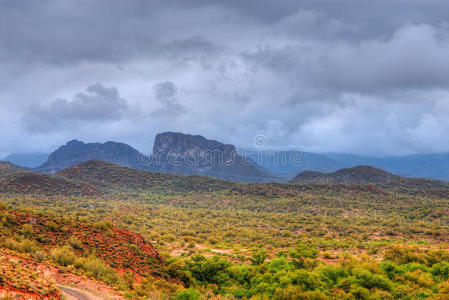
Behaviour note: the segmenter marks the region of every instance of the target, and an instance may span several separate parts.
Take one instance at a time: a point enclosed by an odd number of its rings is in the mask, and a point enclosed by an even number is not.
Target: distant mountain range
[[[306,152],[290,151],[245,151],[246,155],[252,158],[259,165],[277,175],[284,178],[289,179],[300,173],[306,171],[327,172],[334,172],[343,168],[349,168],[361,165],[367,165],[383,169],[392,173],[400,175],[404,177],[427,178],[439,180],[449,181],[449,153],[433,154],[419,154],[403,156],[369,157],[350,154],[332,153],[319,154]]]
[[[349,167],[360,165],[369,165],[387,170],[387,171],[407,177],[418,177],[435,179],[449,181],[449,153],[431,154],[418,154],[403,156],[370,157],[347,154],[332,153],[324,155],[327,157],[345,164]]]
[[[249,182],[281,182],[290,180],[300,173],[308,171],[331,173],[341,169],[364,165],[373,166],[404,177],[426,178],[449,181],[449,153],[435,154],[421,154],[401,156],[372,157],[338,153],[326,153],[322,154],[294,151],[271,151],[245,150],[237,151],[234,146],[207,139],[201,136],[170,132],[157,134],[154,144],[153,153],[151,157],[144,155],[129,145],[115,142],[97,143],[85,143],[81,141],[75,140],[69,142],[49,155],[42,153],[32,153],[12,154],[2,160],[43,173],[52,174],[79,163],[91,160],[101,160],[128,167],[143,170],[149,170],[166,173],[193,174],[208,176],[229,180]]]
[[[241,154],[249,158],[260,166],[276,175],[286,179],[291,179],[299,173],[305,171],[332,172],[348,166],[348,164],[322,155],[313,153],[296,151],[259,151],[249,149],[251,150],[244,150],[240,151]]]
[[[27,194],[53,196],[89,196],[115,194],[158,192],[167,193],[213,192],[226,191],[231,194],[241,194],[259,196],[300,196],[302,192],[337,193],[367,193],[376,198],[381,194],[398,193],[405,195],[426,196],[434,196],[440,198],[449,198],[449,183],[435,180],[408,178],[401,177],[382,170],[367,166],[361,166],[347,169],[343,169],[333,173],[324,173],[307,171],[300,174],[290,183],[277,183],[255,184],[229,181],[208,177],[193,175],[188,176],[184,175],[160,173],[129,168],[98,160],[90,160],[67,168],[55,174],[50,175],[35,172],[18,167],[9,163],[0,163],[0,194]]]
[[[226,145],[214,140],[209,140],[201,136],[170,132],[156,135],[153,151],[153,155],[149,157],[142,154],[137,150],[126,144],[113,142],[99,143],[86,143],[76,140],[72,140],[49,155],[48,160],[33,170],[41,173],[54,174],[68,167],[91,160],[100,160],[135,169],[148,170],[165,173],[173,173],[189,175],[198,175],[214,177],[229,180],[251,182],[257,182],[280,181],[274,175],[258,166],[250,160],[239,155],[233,145]]]
[[[63,169],[54,174],[44,174],[20,167],[8,162],[0,162],[0,193],[7,194],[79,195],[98,195],[118,192],[141,191],[169,191],[178,192],[201,191],[206,192],[228,190],[238,193],[243,192],[256,195],[261,194],[295,194],[303,190],[314,188],[327,190],[350,189],[354,187],[354,191],[385,192],[395,192],[418,195],[429,195],[443,197],[449,197],[449,183],[430,179],[410,178],[403,177],[371,166],[359,166],[326,173],[313,171],[303,171],[287,184],[273,183],[264,185],[240,183],[202,176],[192,175],[166,174],[185,171],[192,172],[196,171],[195,166],[189,163],[186,165],[176,160],[168,162],[164,160],[170,154],[166,152],[170,149],[176,152],[175,158],[180,159],[178,155],[190,149],[194,149],[204,154],[204,149],[219,149],[223,147],[232,152],[236,150],[231,146],[197,137],[193,138],[170,133],[159,136],[156,150],[160,152],[162,158],[158,163],[163,172],[154,172],[149,169],[142,170],[126,167],[100,160],[88,160]],[[72,150],[71,145],[85,149],[97,149],[97,154],[103,154],[99,149],[116,149],[124,146],[109,142],[104,144],[88,144],[73,141],[68,143],[68,150]],[[222,167],[223,173],[208,173],[218,176],[232,176],[239,179],[234,181],[245,181],[238,169]],[[260,169],[252,165],[252,161],[242,162],[242,157],[234,155],[237,159],[238,167],[243,167],[243,172],[260,171]],[[204,168],[199,171],[206,173],[210,170],[216,172],[219,168],[206,160],[197,164]],[[67,145],[58,149],[56,155],[50,155],[48,165],[57,157],[66,157]],[[105,157],[128,163],[133,160],[127,159],[122,155],[113,157],[109,152]],[[154,160],[149,158],[149,165],[154,167]],[[176,168],[168,169],[167,165],[175,164]],[[69,156],[71,162],[75,158]],[[74,157],[79,160],[79,154]],[[93,153],[89,151],[84,153]]]
[[[1,160],[6,161],[7,161],[22,167],[29,168],[35,168],[43,164],[48,158],[48,153],[43,153],[38,152],[34,153],[17,153],[11,154]]]

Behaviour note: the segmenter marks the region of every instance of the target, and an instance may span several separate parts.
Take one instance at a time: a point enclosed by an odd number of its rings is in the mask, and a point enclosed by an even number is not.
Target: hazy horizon
[[[403,154],[391,155],[374,155],[345,152],[307,151],[300,148],[273,147],[268,144],[261,146],[255,145],[253,140],[253,144],[248,146],[241,146],[235,145],[237,151],[241,154],[256,152],[291,152],[289,151],[299,152],[322,155],[330,155],[334,154],[341,155],[351,155],[369,158],[370,157],[376,158],[397,157],[401,157],[417,155],[438,155],[449,154],[449,151],[445,152],[420,152]],[[105,141],[89,141],[78,139],[71,139],[66,142],[49,151],[39,151],[31,152],[21,151],[8,153],[5,155],[0,155],[0,160],[12,155],[30,155],[34,154],[49,155],[53,152],[57,150],[61,146],[66,145],[69,141],[77,140],[82,142],[86,144],[97,143],[103,144],[107,142],[122,143],[126,144],[134,148],[143,154],[151,157],[152,153],[153,143],[149,144],[147,148],[143,149],[140,149],[134,146],[123,141],[103,140]]]

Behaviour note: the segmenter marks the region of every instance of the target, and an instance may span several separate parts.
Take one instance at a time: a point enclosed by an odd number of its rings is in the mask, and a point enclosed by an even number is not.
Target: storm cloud
[[[42,132],[64,130],[81,126],[83,125],[79,123],[87,122],[91,123],[100,122],[115,121],[120,120],[129,109],[128,104],[124,99],[120,98],[117,88],[113,87],[106,87],[100,84],[95,84],[86,88],[85,92],[77,93],[72,100],[62,99],[57,99],[48,103],[36,104],[30,106],[24,116],[23,120],[28,130],[33,131]]]
[[[154,0],[150,1],[90,0],[0,0],[0,112],[3,117],[0,121],[0,154],[29,151],[49,151],[73,138],[89,141],[115,140],[129,143],[143,151],[149,147],[156,133],[169,130],[199,134],[239,146],[251,146],[255,135],[266,135],[272,148],[289,148],[321,152],[348,152],[377,155],[449,151],[449,141],[444,135],[449,129],[449,14],[442,0],[393,1],[319,0],[227,0]]]
[[[154,88],[157,101],[162,105],[162,108],[158,110],[153,114],[154,116],[175,115],[185,112],[185,108],[178,102],[177,95],[178,91],[176,85],[171,82],[161,82],[163,83],[156,84]]]

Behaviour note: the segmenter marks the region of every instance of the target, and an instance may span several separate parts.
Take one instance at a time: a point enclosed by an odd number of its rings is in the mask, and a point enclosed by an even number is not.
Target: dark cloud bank
[[[348,152],[377,155],[449,151],[449,141],[446,137],[449,127],[449,17],[446,1],[395,1],[315,0],[305,1],[231,0],[227,1],[183,0],[148,1],[90,0],[0,0],[0,112],[3,117],[0,121],[1,154],[16,152],[48,151],[72,138],[94,141],[116,140],[129,143],[143,151],[150,145],[156,133],[169,130],[195,133],[241,146],[250,146],[255,135],[266,135],[273,147],[323,152]]]

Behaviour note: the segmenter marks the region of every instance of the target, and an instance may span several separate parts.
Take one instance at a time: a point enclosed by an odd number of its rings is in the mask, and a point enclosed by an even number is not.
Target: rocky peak
[[[233,145],[225,144],[219,142],[214,140],[209,140],[204,137],[199,135],[195,135],[171,132],[166,132],[157,135],[155,139],[153,150],[153,155],[169,151],[176,151],[180,153],[185,153],[189,151],[195,150],[200,152],[209,151],[219,151],[227,153],[231,153],[237,151]]]
[[[272,180],[273,177],[265,172],[251,161],[243,158],[237,153],[236,148],[232,145],[224,144],[214,140],[209,140],[202,136],[171,132],[167,132],[156,135],[151,162],[151,169],[156,171],[172,173],[192,174],[196,174],[240,181],[255,181],[259,182]]]
[[[238,155],[236,150],[233,145],[224,144],[214,140],[209,140],[202,136],[171,132],[167,132],[156,135],[155,142],[153,149],[153,161],[157,162],[159,161],[166,162],[167,160],[175,162],[179,165],[188,165],[191,167],[217,167],[234,161]]]
[[[126,144],[113,142],[99,143],[87,143],[77,140],[73,140],[62,146],[49,155],[49,160],[35,170],[46,173],[54,173],[79,163],[95,159],[102,160],[120,165],[138,168],[143,168],[142,163],[144,156],[137,150]]]

